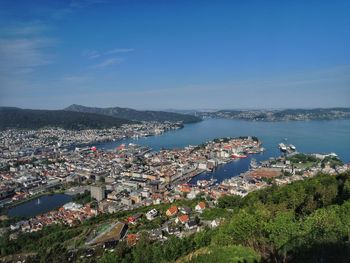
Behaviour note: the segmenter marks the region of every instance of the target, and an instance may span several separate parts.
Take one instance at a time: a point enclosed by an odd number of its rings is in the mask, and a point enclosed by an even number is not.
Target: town
[[[73,146],[88,145],[88,144],[106,142],[120,140],[130,138],[137,138],[158,135],[170,130],[174,130],[183,128],[183,124],[180,122],[157,122],[155,121],[149,122],[144,121],[136,124],[123,124],[120,128],[100,129],[70,130],[59,128],[44,128],[36,130],[11,129],[7,129],[0,132],[0,165],[6,165],[6,161],[11,158],[27,156],[45,151],[49,152],[58,150],[59,149],[72,148]]]
[[[22,152],[23,146],[28,148],[29,140],[16,141],[14,134],[7,131],[2,136],[13,140],[17,150],[12,149],[4,139],[6,145],[2,145],[2,169],[0,173],[1,203],[5,209],[32,198],[49,193],[65,193],[69,195],[81,197],[49,212],[15,222],[9,226],[10,239],[16,239],[20,233],[35,232],[54,224],[75,225],[100,215],[112,215],[127,212],[121,219],[105,222],[85,238],[86,256],[90,255],[95,247],[113,248],[119,240],[125,239],[130,246],[134,245],[145,230],[153,239],[166,240],[169,235],[175,235],[179,237],[190,235],[206,227],[216,228],[224,218],[208,216],[208,211],[215,208],[220,197],[227,195],[244,196],[251,192],[275,184],[280,185],[314,176],[320,173],[337,174],[348,170],[349,166],[342,163],[335,154],[306,154],[294,152],[259,162],[252,157],[249,170],[239,176],[230,178],[218,183],[213,179],[198,180],[196,184],[190,184],[189,180],[202,173],[212,171],[221,165],[259,154],[264,151],[261,141],[256,137],[220,138],[195,146],[190,145],[184,148],[155,151],[148,147],[131,144],[121,144],[113,150],[105,150],[86,146],[73,148],[45,144],[45,151]],[[140,126],[127,128],[128,136],[143,134],[147,128]],[[86,130],[82,135],[75,134],[85,143],[94,137],[85,138]],[[174,128],[174,126],[156,126],[157,130],[165,130]],[[66,145],[72,139],[67,135],[61,145]],[[61,130],[51,130],[52,135],[60,135]],[[30,134],[29,138],[41,138],[29,132],[24,137]],[[47,133],[48,129],[37,133]]]

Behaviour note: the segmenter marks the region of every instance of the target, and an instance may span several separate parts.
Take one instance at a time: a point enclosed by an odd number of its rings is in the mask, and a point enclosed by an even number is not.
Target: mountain
[[[38,129],[44,127],[60,127],[60,128],[76,130],[83,129],[98,129],[116,127],[123,125],[121,124],[131,123],[131,121],[124,119],[90,113],[74,112],[63,110],[38,110],[24,109],[9,107],[0,107],[0,131],[9,128]]]
[[[176,122],[181,121],[184,123],[192,123],[200,121],[201,119],[195,116],[191,115],[176,113],[172,112],[158,111],[143,111],[126,108],[114,107],[104,108],[88,107],[74,104],[63,110],[71,111],[91,113],[100,114],[120,118],[139,121],[157,121],[161,122],[166,121]]]
[[[222,110],[214,112],[196,112],[196,115],[205,118],[213,118],[236,119],[248,120],[261,121],[294,121],[317,120],[350,119],[350,108],[317,108],[315,109],[295,109],[273,110]]]

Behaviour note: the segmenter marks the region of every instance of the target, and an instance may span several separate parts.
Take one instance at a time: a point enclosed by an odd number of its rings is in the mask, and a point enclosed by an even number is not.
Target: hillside
[[[143,111],[126,108],[114,107],[104,108],[88,107],[80,105],[73,104],[65,109],[64,110],[70,111],[91,113],[100,114],[120,118],[139,121],[157,121],[161,122],[166,121],[177,122],[181,121],[184,123],[191,123],[200,121],[201,119],[197,117],[190,115],[171,112],[159,111]]]
[[[263,121],[292,121],[315,120],[325,120],[342,119],[346,119],[350,118],[350,108],[317,108],[315,109],[296,109],[274,110],[223,110],[212,112],[197,112],[196,115],[206,118],[213,118],[236,119],[248,120]]]
[[[98,262],[151,262],[176,262],[180,263],[219,262],[292,262],[349,262],[350,250],[349,244],[350,232],[350,172],[335,176],[321,175],[282,186],[274,186],[251,193],[243,198],[236,196],[224,196],[219,199],[218,207],[206,209],[201,216],[203,220],[212,220],[219,217],[222,222],[219,227],[212,229],[206,228],[202,231],[186,237],[169,236],[167,241],[153,241],[147,234],[141,235],[140,239],[135,246],[128,247],[125,241],[119,243],[113,252],[96,251],[100,256]],[[83,243],[86,237],[86,233],[108,221],[122,221],[129,216],[138,213],[145,213],[151,207],[142,207],[132,211],[123,211],[112,214],[103,214],[75,227],[57,225],[45,228],[41,231],[34,233],[22,234],[15,240],[8,240],[8,235],[0,238],[0,255],[5,256],[21,253],[34,253],[33,261],[27,262],[65,262],[70,248],[73,243]],[[175,201],[175,205],[184,205],[193,208],[198,200]],[[158,210],[164,212],[170,205],[163,204],[153,206]],[[84,253],[84,249],[80,249],[77,253],[77,262],[88,262],[78,259]]]
[[[76,130],[83,129],[96,129],[118,127],[126,123],[130,123],[131,121],[123,119],[89,113],[73,112],[62,110],[36,110],[7,107],[0,107],[0,130],[11,128],[36,129],[49,126],[50,127],[60,127],[60,128]]]

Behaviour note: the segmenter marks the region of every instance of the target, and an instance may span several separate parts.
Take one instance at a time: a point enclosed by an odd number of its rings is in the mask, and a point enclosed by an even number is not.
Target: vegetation
[[[99,252],[101,256],[88,259],[77,258],[78,262],[121,262],[263,262],[347,262],[350,255],[350,172],[336,176],[325,175],[321,174],[315,177],[283,186],[274,185],[268,188],[251,193],[243,198],[236,196],[225,196],[219,199],[218,208],[209,209],[203,213],[202,220],[223,217],[223,223],[216,229],[205,229],[198,233],[181,239],[172,236],[165,242],[151,240],[144,231],[139,241],[135,246],[129,247],[121,241],[113,252]],[[107,221],[116,221],[138,212],[144,212],[152,208],[148,207],[130,211],[125,211],[114,214],[105,214],[89,220],[76,227],[54,226],[37,233],[19,235],[19,239],[11,241],[6,237],[1,238],[0,245],[1,256],[16,253],[37,253],[35,259],[40,262],[46,257],[46,262],[64,262],[61,255],[67,255],[68,247],[79,247],[82,243],[79,238],[87,236],[88,232]],[[141,222],[138,230],[154,228],[154,223]],[[192,207],[197,201],[191,200],[178,203]],[[164,212],[170,205],[164,205],[153,206]],[[157,224],[161,224],[161,219]]]
[[[76,203],[82,204],[83,205],[92,201],[91,195],[90,192],[91,191],[85,190],[84,193],[80,194],[79,192],[78,194],[74,196],[72,201]]]
[[[260,261],[260,256],[253,250],[246,247],[240,246],[227,246],[223,247],[217,246],[211,246],[204,249],[200,250],[188,260],[184,260],[189,263],[202,263],[209,262],[232,263],[237,263],[242,262],[251,263]]]
[[[201,216],[202,219],[207,220],[211,220],[225,218],[230,218],[232,215],[232,211],[231,213],[228,209],[218,208],[209,208],[204,210]]]
[[[70,111],[81,112],[99,114],[109,116],[126,119],[140,121],[157,121],[162,122],[167,121],[176,122],[191,123],[200,121],[201,119],[192,115],[176,113],[172,112],[156,111],[142,111],[126,108],[115,107],[109,108],[101,108],[87,107],[79,105],[74,104],[64,109]]]
[[[72,112],[61,110],[35,110],[6,107],[0,107],[0,131],[9,128],[32,129],[37,129],[45,127],[58,127],[71,130],[90,129],[99,129],[116,127],[120,127],[122,124],[131,123],[131,121],[124,119],[90,113]]]
[[[318,161],[319,160],[315,157],[311,155],[300,153],[294,155],[293,156],[287,157],[287,160],[291,161],[291,163],[306,163],[311,162],[313,163]]]
[[[322,160],[321,165],[323,168],[327,163],[330,167],[335,168],[337,166],[342,166],[343,164],[343,163],[340,159],[335,156],[328,156]]]

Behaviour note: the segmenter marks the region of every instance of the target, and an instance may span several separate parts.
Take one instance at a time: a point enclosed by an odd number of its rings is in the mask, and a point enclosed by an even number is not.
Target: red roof
[[[206,206],[207,205],[203,202],[199,202],[197,206],[199,206],[200,209],[204,209]]]
[[[181,223],[185,223],[189,221],[189,216],[187,215],[182,215],[178,217],[178,218]]]
[[[177,206],[173,205],[175,206],[171,206],[167,211],[167,214],[171,215],[175,215],[178,211],[178,210]]]

